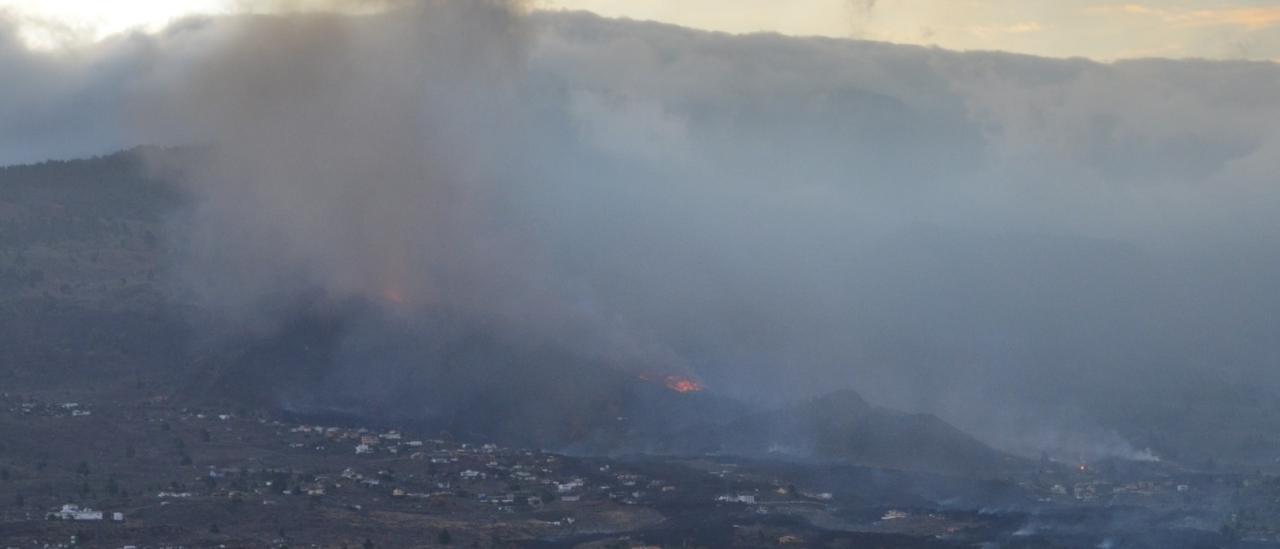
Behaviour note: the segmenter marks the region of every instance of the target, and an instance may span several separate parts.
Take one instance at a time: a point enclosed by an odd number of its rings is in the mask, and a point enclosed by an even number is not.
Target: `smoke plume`
[[[171,223],[180,254],[171,273],[176,294],[245,327],[269,329],[291,302],[312,295],[377,302],[390,309],[448,311],[520,341],[559,347],[615,364],[694,373],[716,391],[776,402],[849,386],[881,404],[934,412],[1007,447],[1028,449],[1052,431],[1075,446],[1105,418],[1117,430],[1132,410],[1163,412],[1171,402],[1204,385],[1277,388],[1280,204],[1280,68],[1270,63],[1140,60],[1110,64],[768,35],[728,36],[647,23],[611,21],[580,13],[537,13],[499,1],[388,3],[356,13],[299,10],[184,20],[158,34],[118,36],[74,51],[34,52],[20,45],[13,26],[0,27],[0,73],[13,76],[0,99],[0,163],[84,155],[140,143],[208,145],[200,161],[181,170],[197,205]],[[1093,437],[1115,448],[1112,432]]]

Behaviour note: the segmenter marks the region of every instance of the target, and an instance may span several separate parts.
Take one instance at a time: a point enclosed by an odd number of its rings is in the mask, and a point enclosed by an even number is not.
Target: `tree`
[[[0,468],[0,481],[6,481],[10,480],[10,471],[6,468]]]
[[[449,545],[452,540],[451,534],[447,528],[442,528],[438,535],[437,541],[441,545]]]
[[[89,466],[86,461],[81,461],[77,466],[75,472],[80,476],[89,476],[91,471]]]
[[[25,496],[22,494],[17,494],[14,499],[14,503],[15,507],[21,508],[25,506]]]
[[[216,534],[214,535],[220,534],[220,530],[219,526],[215,523],[210,525],[209,532],[211,534]]]
[[[374,544],[370,539],[366,538],[366,539],[362,545],[363,549],[374,549],[375,545]]]

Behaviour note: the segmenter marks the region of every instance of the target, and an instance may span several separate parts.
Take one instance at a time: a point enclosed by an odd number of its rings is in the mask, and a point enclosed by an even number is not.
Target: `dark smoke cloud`
[[[1209,383],[1241,383],[1274,390],[1280,265],[1276,173],[1280,173],[1280,68],[1273,64],[1146,60],[1107,64],[818,39],[719,35],[654,24],[609,21],[582,14],[531,14],[500,1],[399,4],[389,13],[353,16],[309,12],[185,20],[157,35],[118,36],[87,49],[51,54],[26,51],[8,27],[0,33],[0,74],[14,75],[0,97],[0,162],[89,154],[141,142],[213,144],[210,158],[185,172],[200,205],[173,225],[187,252],[173,273],[182,295],[245,324],[271,326],[274,303],[307,293],[405,302],[400,307],[458,311],[514,338],[546,342],[616,363],[694,372],[718,390],[773,402],[851,386],[881,404],[934,412],[1009,448],[1092,447],[1111,454],[1133,451],[1124,437],[1098,429],[1099,416],[1162,408],[1187,390]]]

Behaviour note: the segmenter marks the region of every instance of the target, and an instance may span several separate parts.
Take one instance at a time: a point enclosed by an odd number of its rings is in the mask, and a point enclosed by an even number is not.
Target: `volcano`
[[[375,302],[314,303],[299,309],[296,319],[277,332],[227,347],[244,350],[220,357],[198,387],[214,386],[216,395],[316,419],[341,419],[365,423],[396,422],[460,438],[586,454],[655,453],[673,455],[719,454],[843,462],[882,467],[969,475],[999,470],[1015,460],[929,414],[908,414],[872,406],[850,389],[770,411],[716,393],[690,377],[638,374],[549,346],[532,344],[494,332],[490,325],[447,312],[423,312],[410,316],[389,314]]]

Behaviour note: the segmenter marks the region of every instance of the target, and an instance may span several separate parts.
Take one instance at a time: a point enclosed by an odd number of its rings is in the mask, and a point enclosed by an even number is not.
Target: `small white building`
[[[898,510],[889,510],[881,517],[881,521],[901,520],[902,519],[908,518],[908,513]]]
[[[66,504],[58,511],[49,515],[62,520],[87,521],[99,521],[104,519],[104,513],[87,507],[82,507],[72,504]]]
[[[557,484],[557,491],[562,494],[570,493],[577,489],[583,488],[585,482],[581,479],[573,479],[571,481]]]

